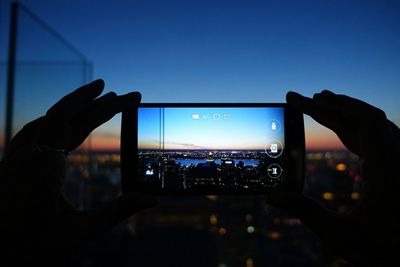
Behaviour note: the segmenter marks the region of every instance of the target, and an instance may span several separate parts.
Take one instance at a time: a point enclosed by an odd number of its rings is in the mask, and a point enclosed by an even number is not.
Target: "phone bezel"
[[[138,192],[144,192],[159,195],[234,195],[257,195],[270,193],[271,191],[261,192],[234,192],[230,193],[208,192],[182,192],[178,193],[174,192],[149,192],[143,188],[138,188],[134,177],[138,177],[138,107],[157,107],[155,108],[169,107],[235,107],[239,108],[244,107],[284,107],[285,151],[285,173],[283,183],[274,191],[285,192],[302,192],[304,182],[305,150],[304,125],[302,114],[292,109],[285,103],[142,103],[138,106],[135,106],[122,112],[121,129],[121,189],[123,193]]]

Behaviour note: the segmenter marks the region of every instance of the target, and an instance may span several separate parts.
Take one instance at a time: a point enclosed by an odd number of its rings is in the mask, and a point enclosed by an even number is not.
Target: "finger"
[[[366,121],[371,122],[371,119],[386,120],[386,116],[383,111],[367,103],[362,101],[345,95],[335,94],[329,90],[325,90],[318,94],[315,94],[313,98],[318,105],[322,106],[326,109],[334,111],[339,113],[349,119],[355,122]]]
[[[315,94],[313,98],[317,105],[331,111],[341,121],[337,120],[338,125],[335,130],[345,145],[352,151],[358,155],[363,157],[368,154],[373,153],[373,145],[376,141],[381,139],[380,134],[384,132],[388,125],[385,113],[381,110],[371,105],[360,100],[343,95],[337,95],[327,90],[325,90],[318,94]],[[381,149],[379,144],[377,152]],[[371,145],[366,146],[367,142]]]
[[[73,118],[83,110],[89,102],[90,102],[94,99],[101,94],[104,88],[104,80],[98,79],[77,89],[73,92],[69,94],[64,97],[49,109],[46,114],[46,117],[50,119],[67,121]]]
[[[94,129],[111,119],[114,115],[120,112],[125,109],[140,104],[141,96],[139,92],[134,92],[126,94],[127,95],[118,96],[113,92],[111,92],[93,101],[85,111],[74,119],[73,124],[73,131],[69,146],[67,148],[68,150],[72,150],[76,147],[79,146]]]
[[[105,207],[92,211],[84,212],[80,212],[79,215],[75,214],[73,218],[67,218],[63,221],[69,221],[70,227],[70,234],[64,237],[68,243],[72,246],[82,245],[91,241],[115,225],[121,222],[136,213],[145,209],[153,207],[158,203],[157,199],[153,196],[142,193],[132,193],[123,195],[107,204]]]
[[[338,109],[337,105],[334,105],[328,101],[321,100],[320,94],[315,94],[313,99],[305,97],[297,93],[293,92],[288,92],[287,97],[287,103],[293,108],[303,113],[311,116],[315,120],[319,123],[335,132],[343,143],[349,150],[358,155],[361,156],[362,152],[358,140],[353,137],[355,133],[353,122],[349,121],[348,117],[342,115],[337,109]],[[329,92],[325,90],[321,94],[326,94]]]
[[[139,92],[134,92],[121,96],[117,96],[114,92],[110,92],[92,102],[90,106],[75,119],[74,123],[83,124],[87,126],[92,130],[104,123],[110,119],[116,114],[127,108],[140,104],[141,96]]]
[[[288,105],[297,110],[312,117],[315,120],[321,124],[333,130],[338,134],[340,133],[340,130],[343,126],[343,121],[339,116],[338,118],[338,113],[331,110],[322,105],[319,105],[315,100],[301,95],[295,92],[288,92],[286,97]]]
[[[286,100],[288,104],[289,105],[293,108],[302,112],[302,113],[309,114],[314,108],[314,104],[312,99],[304,96],[296,92],[290,91],[286,94]]]

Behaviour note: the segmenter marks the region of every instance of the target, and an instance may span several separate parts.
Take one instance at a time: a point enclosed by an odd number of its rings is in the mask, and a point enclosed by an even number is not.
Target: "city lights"
[[[232,247],[245,246],[258,235],[264,235],[266,242],[273,242],[277,240],[287,241],[293,236],[285,235],[286,231],[302,231],[300,225],[301,221],[296,218],[280,214],[275,214],[264,222],[270,222],[270,226],[266,228],[268,224],[258,225],[259,219],[264,220],[267,215],[260,211],[249,209],[250,203],[245,204],[245,198],[240,199],[238,203],[227,197],[216,195],[206,195],[197,199],[196,210],[190,208],[184,203],[171,203],[171,210],[165,214],[147,214],[148,217],[137,217],[137,222],[131,226],[138,234],[144,229],[153,229],[153,227],[166,230],[179,227],[196,231],[203,229],[220,242],[229,242]],[[350,206],[361,199],[360,186],[361,178],[358,165],[354,163],[353,159],[348,153],[330,152],[308,152],[307,154],[318,154],[319,156],[310,156],[306,163],[307,169],[307,175],[310,179],[311,191],[316,199],[325,200],[325,204],[339,212],[347,212]],[[94,161],[90,165],[94,174],[100,177],[107,177],[111,181],[120,175],[120,165],[119,158],[115,152],[100,152],[89,155],[77,153],[70,156],[68,168],[69,178],[73,174],[85,179],[85,182],[98,186],[96,183],[104,183],[104,180],[96,180],[96,176],[89,175],[88,171],[89,161]],[[235,165],[240,163],[237,159],[243,157],[240,151],[235,153],[214,151],[212,156],[231,158]],[[85,203],[95,203],[99,197],[93,189],[98,187],[89,187],[85,195],[88,201]],[[242,265],[247,266],[255,266],[252,255],[240,254]],[[223,255],[219,255],[217,266],[234,266]],[[143,171],[155,175],[157,167],[150,164],[150,169],[147,165],[143,166]],[[225,162],[223,167],[221,161],[220,171],[224,168],[229,171],[233,168],[232,164]],[[210,157],[209,152],[205,155],[196,152],[195,157],[200,159]],[[235,211],[229,208],[224,211],[233,202],[241,208]],[[192,156],[188,153],[181,153],[182,163],[186,158]],[[79,195],[71,195],[71,189],[67,188],[67,193],[72,199],[76,199]],[[246,172],[253,172],[255,167],[248,166]],[[113,183],[116,193],[121,184]],[[163,163],[170,168],[174,167],[167,160]],[[237,238],[242,242],[231,241],[231,238]],[[181,167],[188,170],[187,166],[182,164]],[[106,195],[107,199],[111,199],[111,195]],[[194,204],[189,202],[190,207]],[[178,210],[179,205],[182,209]]]
[[[214,195],[207,195],[206,198],[211,201],[216,201],[218,198],[218,196]]]
[[[280,232],[274,231],[272,231],[268,233],[268,237],[272,240],[278,240],[281,236]]]
[[[251,258],[247,258],[246,261],[246,267],[254,267],[254,260]]]
[[[345,171],[347,168],[346,164],[342,163],[340,163],[336,165],[336,170],[339,171]]]
[[[248,226],[247,229],[247,231],[249,234],[253,234],[255,232],[255,228],[252,226]]]
[[[359,200],[361,198],[361,194],[357,192],[352,192],[351,194],[351,198],[354,200]]]
[[[218,220],[216,215],[211,215],[209,219],[210,220],[210,224],[215,225],[218,223]]]
[[[225,235],[227,232],[226,228],[222,227],[220,227],[218,231],[219,234],[221,235]]]
[[[138,155],[139,157],[138,179],[155,191],[160,190],[179,192],[192,192],[201,191],[207,189],[211,192],[265,192],[271,189],[283,182],[281,175],[283,171],[281,166],[273,161],[262,151],[255,150],[237,151],[214,151],[211,159],[208,150],[176,151],[164,151],[161,156],[158,151],[148,150],[140,150]],[[216,201],[216,196],[207,196],[207,200]]]
[[[297,218],[291,218],[288,220],[288,224],[293,226],[294,225],[300,225],[301,223],[301,221]]]
[[[335,197],[334,193],[330,192],[325,192],[322,194],[322,198],[325,200],[330,201],[334,199]]]

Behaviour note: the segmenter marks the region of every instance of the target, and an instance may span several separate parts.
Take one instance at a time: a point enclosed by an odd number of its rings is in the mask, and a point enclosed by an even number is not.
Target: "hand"
[[[37,260],[43,261],[48,256],[62,258],[77,250],[103,232],[136,212],[155,205],[157,199],[148,195],[136,193],[121,196],[110,203],[100,210],[90,211],[77,211],[64,197],[61,192],[65,171],[66,157],[64,152],[69,152],[78,147],[93,130],[126,108],[140,103],[141,95],[137,92],[119,96],[112,92],[99,97],[103,90],[105,83],[101,80],[97,80],[80,88],[63,98],[48,110],[45,116],[39,118],[29,123],[14,137],[6,154],[0,166],[0,177],[1,236],[2,248],[8,248],[7,253],[10,258],[26,261]]]
[[[366,181],[365,193],[358,204],[347,214],[341,215],[326,210],[310,199],[303,195],[287,194],[276,194],[268,198],[269,203],[287,210],[297,216],[312,230],[317,234],[325,245],[329,247],[339,256],[353,264],[363,266],[389,266],[390,260],[398,256],[391,253],[392,249],[399,248],[399,218],[397,214],[400,210],[398,205],[399,201],[400,179],[399,175],[400,171],[400,129],[388,119],[383,111],[359,100],[343,95],[338,95],[326,90],[316,94],[311,99],[292,92],[287,93],[287,103],[296,110],[309,115],[321,124],[333,130],[348,149],[360,157],[361,167],[361,176]]]

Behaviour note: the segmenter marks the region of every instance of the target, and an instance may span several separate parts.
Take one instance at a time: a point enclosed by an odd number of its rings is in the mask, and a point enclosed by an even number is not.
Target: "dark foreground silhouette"
[[[55,266],[66,263],[69,257],[106,230],[137,212],[141,210],[155,205],[157,201],[154,197],[139,193],[122,195],[100,210],[90,211],[77,211],[62,195],[61,190],[65,173],[66,153],[78,147],[95,128],[104,123],[128,106],[140,103],[141,95],[136,92],[121,96],[111,92],[99,97],[103,90],[105,83],[101,80],[97,80],[80,88],[66,96],[47,111],[46,115],[35,120],[26,125],[14,138],[0,166],[1,243],[2,253],[0,266],[14,265],[36,262],[43,263],[47,261]]]
[[[313,98],[308,98],[293,92],[287,93],[287,102],[294,108],[310,116],[321,124],[333,130],[348,149],[360,157],[361,169],[361,174],[366,183],[365,192],[358,204],[347,214],[341,215],[333,213],[321,207],[310,199],[302,195],[277,194],[269,197],[268,202],[284,209],[299,217],[307,227],[317,234],[325,246],[329,247],[334,253],[356,266],[396,266],[398,259],[396,252],[400,247],[399,242],[399,214],[400,162],[400,130],[396,125],[387,119],[383,111],[364,102],[344,95],[338,95],[326,90],[320,93],[314,94]]]
[[[46,115],[27,124],[14,138],[0,165],[1,256],[0,261],[2,266],[39,263],[58,266],[68,262],[69,257],[105,231],[138,211],[156,205],[157,201],[154,197],[140,193],[122,195],[101,209],[93,211],[77,211],[64,197],[61,192],[65,171],[66,155],[71,151],[78,147],[93,130],[127,107],[139,104],[141,97],[137,92],[119,96],[112,92],[99,97],[105,86],[103,80],[96,80],[66,96],[47,111]],[[400,129],[387,119],[384,112],[359,100],[325,90],[311,98],[307,98],[292,92],[287,93],[287,102],[294,108],[310,116],[336,133],[348,149],[360,157],[362,166],[362,175],[366,182],[365,194],[357,205],[349,214],[343,215],[334,214],[324,209],[310,199],[302,195],[286,194],[276,194],[268,197],[267,201],[296,215],[312,230],[317,234],[326,246],[339,256],[357,266],[393,266],[390,261],[398,259],[395,250],[399,248],[399,230],[398,207],[399,199],[400,143]]]

